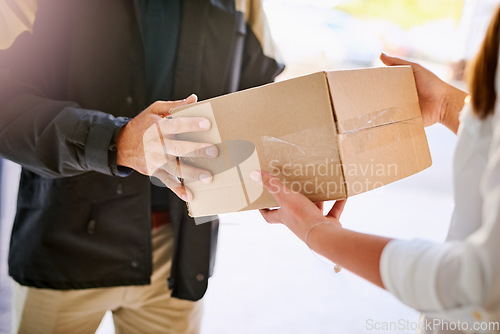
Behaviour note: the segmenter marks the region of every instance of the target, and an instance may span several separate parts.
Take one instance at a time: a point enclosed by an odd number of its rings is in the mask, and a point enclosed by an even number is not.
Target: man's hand
[[[443,124],[451,130],[456,133],[459,125],[458,116],[464,105],[464,100],[468,94],[450,85],[443,81],[433,73],[422,66],[416,63],[408,61],[395,57],[391,57],[382,53],[380,58],[384,64],[389,66],[402,65],[411,65],[414,74],[424,126],[429,126],[438,122]]]
[[[197,102],[197,98],[194,94],[183,100],[175,101],[159,101],[155,102],[133,119],[120,131],[117,142],[117,165],[131,168],[143,174],[156,177],[182,199],[188,201],[192,199],[192,194],[180,183],[179,178],[183,178],[208,183],[212,181],[212,176],[210,172],[180,163],[176,157],[198,157],[215,158],[218,154],[217,146],[211,144],[180,141],[175,140],[175,135],[188,132],[203,132],[211,129],[211,124],[208,119],[200,117],[181,117],[174,119],[168,117],[172,108]]]

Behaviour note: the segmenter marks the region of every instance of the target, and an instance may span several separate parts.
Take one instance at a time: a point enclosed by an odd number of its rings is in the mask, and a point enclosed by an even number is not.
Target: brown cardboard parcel
[[[431,165],[431,159],[421,117],[413,74],[411,68],[402,66],[321,72],[258,87],[215,98],[172,110],[173,117],[186,116],[204,116],[211,120],[213,128],[203,133],[191,133],[179,135],[177,139],[212,143],[218,145],[219,155],[217,159],[195,158],[182,158],[183,163],[197,166],[213,172],[213,183],[207,184],[198,181],[184,183],[193,192],[193,199],[188,204],[190,215],[195,217],[277,206],[276,202],[270,194],[248,176],[252,170],[265,169],[279,177],[290,188],[304,194],[313,201],[333,200],[350,196],[370,190],[417,173]]]

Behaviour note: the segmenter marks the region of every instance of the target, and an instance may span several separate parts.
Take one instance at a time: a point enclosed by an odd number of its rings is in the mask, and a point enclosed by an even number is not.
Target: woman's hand
[[[322,224],[310,231],[308,238],[308,245],[311,249],[341,266],[383,288],[379,266],[382,251],[390,239],[378,236],[359,233],[342,228],[339,222],[340,216],[347,200],[337,200],[328,214],[324,217],[321,209],[303,195],[292,191],[271,174],[264,171],[254,171],[250,175],[254,180],[260,183],[272,194],[281,208],[271,210],[266,209],[260,211],[268,223],[283,223],[304,242],[306,234],[312,225],[322,222],[328,222],[332,224]]]
[[[325,217],[323,214],[322,207],[322,203],[315,204],[302,194],[293,191],[281,183],[278,178],[265,171],[255,171],[251,173],[251,178],[262,184],[274,197],[280,206],[278,209],[261,209],[260,211],[266,221],[270,223],[282,223],[286,226],[303,241],[305,241],[305,236],[310,226],[319,222],[326,221],[331,222],[340,227],[339,219],[347,200],[340,200],[336,201],[333,207]]]
[[[389,66],[402,65],[407,65],[411,66],[414,74],[424,126],[429,126],[438,122],[443,124],[456,134],[459,123],[458,117],[459,113],[463,107],[465,99],[468,94],[450,85],[443,81],[433,73],[422,66],[416,63],[404,60],[396,57],[392,57],[382,53],[380,57],[383,63]]]

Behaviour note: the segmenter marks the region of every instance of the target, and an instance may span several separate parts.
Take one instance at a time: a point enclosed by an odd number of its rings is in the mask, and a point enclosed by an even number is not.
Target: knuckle
[[[161,106],[162,105],[160,101],[156,101],[154,102],[153,102],[151,106],[152,106],[153,109],[159,109]]]
[[[175,179],[171,177],[168,173],[164,172],[160,173],[158,173],[155,177],[159,178],[161,181],[166,187],[171,188],[177,186]]]
[[[181,155],[182,153],[182,149],[180,143],[176,141],[169,141],[169,143],[167,146],[167,152],[172,155],[177,156]]]
[[[198,180],[199,178],[200,177],[198,172],[194,170],[190,170],[183,174],[186,178],[187,178],[191,180]]]
[[[179,168],[178,177],[182,178],[183,179],[192,179],[192,173],[185,165],[181,165]]]
[[[164,123],[165,127],[164,126],[164,131],[168,134],[177,132],[180,128],[180,123],[178,119],[166,119]]]
[[[205,147],[204,147],[201,145],[197,144],[194,149],[193,151],[193,155],[197,157],[202,157],[206,155],[205,151]]]
[[[194,157],[199,157],[200,155],[198,147],[198,145],[191,145],[191,144],[187,146],[183,153],[187,156]]]
[[[177,181],[178,180],[177,178],[182,176],[182,171],[180,171],[176,168],[173,168],[173,166],[169,166],[167,170],[166,168],[166,173],[168,173],[170,177]]]
[[[200,120],[195,118],[189,120],[189,130],[191,131],[195,131],[199,130],[199,126]]]

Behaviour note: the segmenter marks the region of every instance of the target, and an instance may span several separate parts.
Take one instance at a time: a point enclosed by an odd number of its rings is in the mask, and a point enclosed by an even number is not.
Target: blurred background
[[[416,325],[418,314],[384,291],[345,271],[335,274],[331,265],[320,260],[285,227],[266,224],[257,211],[222,215],[216,268],[206,295],[202,334],[341,333],[382,333],[371,328],[372,323],[405,322]],[[270,26],[281,56],[287,67],[280,80],[319,71],[383,65],[377,60],[381,52],[418,61],[447,81],[466,89],[463,79],[464,66],[476,53],[492,13],[500,0],[264,0]],[[426,129],[434,165],[417,175],[373,191],[350,198],[341,220],[346,228],[398,238],[422,238],[439,241],[445,238],[453,206],[451,166],[455,141],[454,135],[442,126],[436,125]],[[1,184],[0,201],[0,333],[8,333],[10,301],[10,280],[7,275],[6,261],[10,231],[15,207],[19,167],[4,160],[0,165]],[[111,317],[107,314],[97,332],[102,334],[114,333]],[[7,7],[0,3],[0,28],[6,18]],[[0,36],[0,48],[8,47],[11,36]],[[31,17],[27,16],[19,30],[30,29]],[[398,333],[413,333],[409,330]]]

